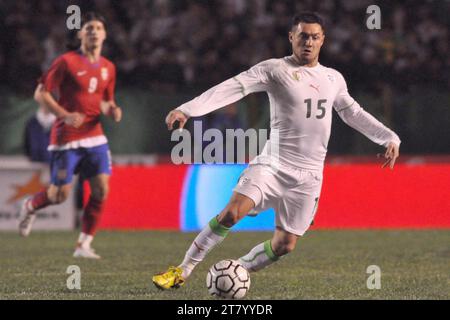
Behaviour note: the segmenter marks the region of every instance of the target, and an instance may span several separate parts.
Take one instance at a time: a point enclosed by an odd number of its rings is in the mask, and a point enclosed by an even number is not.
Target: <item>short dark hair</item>
[[[295,27],[297,27],[299,23],[303,22],[304,23],[316,23],[320,25],[324,33],[325,31],[325,24],[323,19],[320,15],[315,12],[303,12],[296,14],[292,19],[290,28],[289,32],[290,31]]]
[[[81,25],[81,29],[87,23],[88,23],[92,21],[100,21],[103,25],[106,31],[107,29],[106,19],[103,16],[98,13],[91,11],[86,13],[82,16]]]

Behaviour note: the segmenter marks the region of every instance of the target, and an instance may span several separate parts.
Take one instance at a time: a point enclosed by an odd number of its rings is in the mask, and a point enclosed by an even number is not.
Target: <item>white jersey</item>
[[[327,147],[331,131],[332,115],[333,107],[346,123],[360,132],[376,143],[385,146],[390,142],[401,144],[398,136],[361,108],[357,102],[349,95],[346,83],[342,75],[334,69],[325,67],[319,64],[313,67],[304,67],[297,64],[293,56],[289,56],[279,59],[272,59],[261,62],[248,70],[210,89],[194,99],[176,108],[188,116],[194,117],[203,115],[230,104],[251,93],[264,91],[268,93],[270,104],[270,111],[271,139],[276,138],[271,135],[276,131],[279,148],[277,157],[280,163],[291,167],[318,170],[322,169],[327,151]],[[268,143],[257,161],[271,153],[267,151]]]

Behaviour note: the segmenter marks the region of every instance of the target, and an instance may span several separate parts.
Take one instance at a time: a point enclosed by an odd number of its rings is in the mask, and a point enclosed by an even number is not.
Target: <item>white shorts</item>
[[[314,171],[303,169],[280,166],[275,169],[269,165],[263,164],[250,164],[241,175],[237,184],[233,191],[245,195],[254,201],[255,205],[254,212],[257,213],[273,208],[276,214],[276,226],[296,235],[301,236],[305,233],[310,226],[317,210],[322,184],[322,171]]]

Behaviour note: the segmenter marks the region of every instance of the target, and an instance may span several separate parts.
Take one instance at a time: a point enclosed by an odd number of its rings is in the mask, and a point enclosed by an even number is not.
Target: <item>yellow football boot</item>
[[[167,289],[176,288],[176,289],[184,285],[185,280],[182,276],[182,269],[178,267],[169,267],[168,271],[153,276],[152,280],[156,287],[160,289],[167,290]]]

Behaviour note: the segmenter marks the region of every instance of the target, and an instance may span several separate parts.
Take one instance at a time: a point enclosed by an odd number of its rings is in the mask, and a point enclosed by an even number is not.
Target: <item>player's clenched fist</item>
[[[83,123],[85,118],[85,115],[77,112],[72,112],[74,113],[68,113],[64,118],[64,123],[75,128],[79,128]]]
[[[174,123],[177,121],[179,122],[179,127],[180,129],[183,128],[189,117],[187,116],[182,112],[178,110],[173,110],[167,115],[166,119],[166,123],[169,130],[172,130],[173,128]]]

